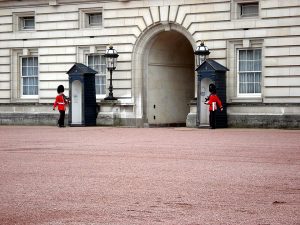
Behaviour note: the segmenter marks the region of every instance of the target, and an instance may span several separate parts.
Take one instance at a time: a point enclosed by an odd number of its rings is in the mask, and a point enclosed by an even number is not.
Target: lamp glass
[[[107,50],[104,56],[106,57],[106,65],[108,70],[115,70],[117,65],[117,60],[118,56],[119,56],[117,52],[113,47],[114,46],[110,46]]]
[[[204,61],[205,61],[207,57],[210,53],[210,52],[207,46],[204,45],[204,42],[200,42],[202,43],[198,46],[197,47],[194,53],[196,56],[196,62],[199,67]]]

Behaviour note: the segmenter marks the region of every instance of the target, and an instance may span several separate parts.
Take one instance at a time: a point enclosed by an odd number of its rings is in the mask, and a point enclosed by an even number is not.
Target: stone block
[[[221,59],[219,58],[225,59],[226,57],[226,50],[215,50],[210,53],[210,58],[217,59]]]
[[[118,58],[118,62],[127,61],[127,62],[131,62],[132,58],[132,54],[130,53],[121,53],[118,48],[119,57]]]
[[[130,80],[113,80],[113,84],[114,88],[123,88],[130,89],[131,87],[131,85],[132,81]]]
[[[44,72],[40,72],[39,76],[39,80],[42,81],[53,81],[66,80],[66,81],[68,80],[68,76],[65,72],[65,71],[61,72],[53,73]]]
[[[76,61],[76,55],[55,55],[53,56],[43,56],[39,57],[39,63],[42,64],[54,64],[69,63],[67,64],[75,63]]]
[[[280,68],[272,67],[266,67],[264,73],[265,77],[274,76],[289,76],[290,74],[290,68],[286,67],[278,67]]]
[[[283,7],[290,7],[292,8],[293,6],[297,6],[295,7],[299,6],[299,0],[289,0],[289,1],[275,0],[278,1],[278,5],[279,9],[281,7],[285,8]],[[273,6],[274,8],[274,5]]]
[[[13,17],[12,16],[1,16],[1,25],[7,24],[11,25],[13,22]],[[2,14],[0,13],[2,15],[4,14]]]
[[[290,12],[289,8],[270,8],[272,9],[264,10],[266,13],[265,12],[265,17],[270,17],[272,18],[277,17],[281,18],[279,17],[285,17],[290,16]]]
[[[11,78],[10,73],[3,73],[1,74],[0,75],[0,82],[6,81],[10,81]]]
[[[91,41],[90,43],[90,39],[84,38],[79,39],[81,40],[67,39],[57,39],[56,41],[56,45],[53,46],[67,46],[74,45],[78,44],[79,46],[79,43],[75,43],[81,41],[80,43],[82,43],[82,45],[90,45]]]
[[[270,79],[270,77],[266,77],[264,80],[264,86],[267,86],[265,87],[270,86],[277,86],[278,84],[278,78],[271,77]]]
[[[276,65],[281,66],[281,65],[283,66],[298,65],[299,67],[300,63],[300,56],[291,56],[289,57],[285,57],[281,58],[278,60],[278,64]]]
[[[40,114],[34,113],[35,114],[29,113],[0,113],[0,124],[3,125],[51,125],[55,126],[57,123],[58,116],[53,114],[48,114],[38,113]],[[68,118],[67,114],[66,116],[65,120],[65,124],[67,124]]]
[[[263,36],[289,36],[291,33],[291,28],[289,27],[285,27],[287,28],[283,28],[277,29],[279,28],[269,29],[265,31],[267,32],[263,32],[266,34]]]
[[[141,18],[135,18],[134,20],[134,24],[138,26],[141,31],[142,29],[142,31],[146,29],[147,27],[143,19]],[[125,25],[127,25],[126,22]]]
[[[112,27],[121,26],[125,26],[125,19],[122,18],[118,19],[114,19],[106,18],[105,21],[105,27]],[[127,25],[131,26],[134,25],[134,19],[129,18],[131,19],[126,19]]]
[[[48,81],[40,81],[39,86],[40,89],[44,89],[49,90],[47,89],[52,89],[56,90],[58,85],[60,84],[65,86],[66,87],[67,87],[69,83],[68,80],[64,81],[58,81],[60,82],[53,80],[55,81],[51,81],[47,80]]]
[[[176,20],[176,16],[178,12],[179,6],[177,5],[171,5],[170,8],[169,17],[169,21],[175,21]]]
[[[131,98],[132,96],[132,90],[130,89],[119,89],[115,88],[113,91],[115,97],[127,98]]]
[[[168,16],[169,12],[168,13],[169,9],[169,6],[161,6],[160,8],[159,6],[160,20],[161,21],[167,21],[169,20]]]
[[[269,38],[264,40],[265,46],[272,46],[276,47],[293,46],[299,46],[300,44],[300,38],[296,37],[292,37],[288,36],[289,37],[285,37]]]
[[[292,55],[299,55],[300,50],[300,46],[295,46],[291,48],[288,49],[290,49],[289,54]]]
[[[243,128],[292,128],[299,129],[300,127],[300,115],[248,115],[229,115],[228,118],[228,127]]]
[[[0,90],[0,99],[10,99],[11,97],[11,95],[10,90]]]
[[[0,90],[8,90],[9,92],[10,88],[10,81],[5,81],[7,82],[0,82]]]
[[[290,96],[290,89],[287,87],[271,87],[273,88],[269,87],[271,88],[265,88],[264,91],[264,96],[273,97],[283,97]]]
[[[289,74],[293,76],[299,75],[299,67],[293,66],[289,66],[290,73]]]
[[[0,27],[0,31],[1,33],[6,32],[12,32],[12,25],[10,24],[1,24]]]
[[[288,47],[284,47],[279,49],[275,47],[270,47],[272,48],[266,48],[264,52],[265,57],[276,56],[286,56],[290,55],[290,50],[292,49]]]
[[[131,62],[118,62],[117,67],[118,70],[131,70]]]
[[[277,58],[272,58],[268,57],[270,58],[266,58],[264,62],[265,66],[278,66],[278,63],[279,59]]]
[[[280,0],[273,0],[271,1],[264,1],[260,2],[260,5],[262,9],[273,8],[275,8],[279,6],[279,1],[282,1]]]
[[[196,124],[196,115],[198,114],[194,113],[189,113],[187,116],[186,123],[186,127],[192,128],[196,128],[197,127]]]
[[[2,56],[6,56],[10,57],[11,51],[10,53],[10,49],[8,49],[2,48],[4,49],[0,49],[0,55]]]
[[[9,56],[7,57],[0,57],[0,65],[6,65],[4,64],[9,65],[10,63],[10,57]]]
[[[291,87],[290,90],[290,96],[293,96],[298,97],[300,103],[300,87],[298,86],[296,87]]]
[[[113,73],[113,77],[117,79],[129,79],[133,78],[131,76],[131,71],[114,71]]]
[[[157,22],[161,21],[160,20],[159,8],[155,6],[151,6],[153,7],[150,7],[150,10],[153,20],[154,23]]]
[[[0,63],[0,69],[1,73],[10,73],[10,65],[8,64],[1,65]]]
[[[55,64],[55,66],[54,66],[50,64],[44,64],[40,65],[39,69],[40,69],[41,72],[67,72],[73,65],[73,63],[68,63],[70,64]]]

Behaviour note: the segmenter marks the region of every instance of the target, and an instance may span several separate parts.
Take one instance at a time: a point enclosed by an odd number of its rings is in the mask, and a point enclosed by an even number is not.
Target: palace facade
[[[0,124],[56,124],[57,112],[52,112],[52,104],[56,95],[57,85],[64,84],[68,96],[69,84],[67,72],[75,63],[83,63],[96,71],[96,97],[100,110],[97,119],[97,125],[148,127],[146,126],[180,125],[195,126],[195,99],[197,95],[197,75],[195,71],[197,67],[194,52],[202,40],[211,52],[209,57],[229,69],[226,75],[226,105],[229,127],[273,127],[300,128],[300,0],[294,0],[110,0],[0,0]],[[110,43],[119,52],[118,63],[112,78],[114,96],[119,100],[110,102],[103,99],[108,95],[109,73],[106,68],[104,54]],[[209,123],[207,109],[202,107],[201,124]],[[205,81],[200,92],[202,96],[206,96],[208,87]]]

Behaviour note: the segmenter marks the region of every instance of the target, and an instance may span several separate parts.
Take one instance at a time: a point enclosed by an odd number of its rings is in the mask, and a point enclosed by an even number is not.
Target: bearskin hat
[[[59,85],[57,88],[57,93],[65,92],[64,91],[64,86],[63,85]]]
[[[216,92],[216,88],[215,84],[211,83],[209,86],[209,92],[213,93],[214,95]]]

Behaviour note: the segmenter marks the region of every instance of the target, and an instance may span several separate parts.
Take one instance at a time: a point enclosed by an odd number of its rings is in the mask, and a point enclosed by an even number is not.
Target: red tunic
[[[62,93],[61,95],[57,95],[56,99],[54,103],[53,108],[57,108],[55,107],[58,106],[58,110],[62,110],[65,111],[67,102],[64,97]]]
[[[222,104],[218,96],[216,95],[212,95],[214,94],[210,95],[209,99],[207,103],[209,106],[209,111],[216,111],[217,109],[217,107],[222,108]]]

